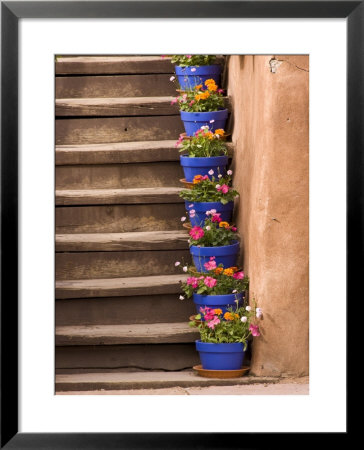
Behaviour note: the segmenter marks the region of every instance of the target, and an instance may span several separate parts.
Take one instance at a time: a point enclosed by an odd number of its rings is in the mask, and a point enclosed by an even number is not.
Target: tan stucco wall
[[[254,339],[251,373],[258,375],[308,375],[308,314],[309,310],[308,287],[308,186],[309,144],[308,125],[309,63],[308,56],[230,56],[228,63],[228,94],[231,98],[233,113],[233,141],[235,145],[235,153],[233,161],[234,175],[234,184],[241,194],[236,211],[236,222],[239,228],[243,249],[240,261],[250,278],[250,298],[255,297],[265,315],[260,325],[262,336]]]

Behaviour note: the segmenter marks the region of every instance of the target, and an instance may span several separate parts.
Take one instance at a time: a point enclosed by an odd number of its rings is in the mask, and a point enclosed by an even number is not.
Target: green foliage
[[[227,153],[227,148],[225,142],[225,132],[221,129],[215,130],[215,132],[209,131],[209,126],[204,126],[196,132],[194,136],[186,136],[185,134],[181,134],[176,146],[181,145],[179,152],[182,152],[190,157],[210,157],[226,155]]]
[[[177,102],[181,111],[192,112],[210,112],[224,109],[224,103],[223,90],[218,88],[213,79],[205,80],[205,85],[200,84],[191,89],[186,91],[177,97],[172,101],[172,105]]]
[[[185,189],[180,192],[179,196],[185,200],[193,202],[221,202],[222,204],[226,204],[234,199],[239,193],[231,187],[232,180],[230,175],[222,176],[215,178],[215,176],[211,176],[211,179],[205,176],[197,175],[194,179],[192,189]],[[226,186],[226,189],[221,187]],[[227,172],[231,173],[233,172],[229,171]]]
[[[171,61],[172,63],[182,67],[191,66],[198,66],[209,65],[213,64],[216,59],[216,55],[172,55],[172,59]]]

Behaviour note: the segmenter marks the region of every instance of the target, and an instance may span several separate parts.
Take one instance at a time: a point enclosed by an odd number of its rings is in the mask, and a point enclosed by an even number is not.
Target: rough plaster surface
[[[241,263],[251,280],[250,297],[254,297],[265,314],[260,327],[263,335],[254,340],[253,356],[251,373],[261,376],[272,376],[285,375],[300,376],[308,374],[308,316],[309,310],[308,287],[308,266],[309,262],[308,221],[309,201],[308,197],[309,139],[308,127],[309,95],[309,56],[294,55],[230,56],[229,65],[228,93],[232,100],[234,129],[232,138],[235,145],[234,169],[234,184],[241,194],[236,206],[236,219],[242,239]]]

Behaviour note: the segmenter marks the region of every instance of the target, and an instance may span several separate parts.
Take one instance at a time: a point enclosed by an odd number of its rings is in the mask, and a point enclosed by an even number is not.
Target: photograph
[[[308,54],[239,54],[113,55],[95,54],[59,54],[54,55],[55,111],[55,212],[55,395],[309,395],[309,83],[310,67]]]

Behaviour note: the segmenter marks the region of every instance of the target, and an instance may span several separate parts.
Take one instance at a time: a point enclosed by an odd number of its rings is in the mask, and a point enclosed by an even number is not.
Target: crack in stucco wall
[[[291,65],[300,70],[307,72],[309,72],[309,70],[298,66],[290,61],[286,60],[279,60],[274,57],[269,61],[269,63],[271,72],[274,73],[276,73],[278,69],[279,66],[284,62],[285,62]]]

